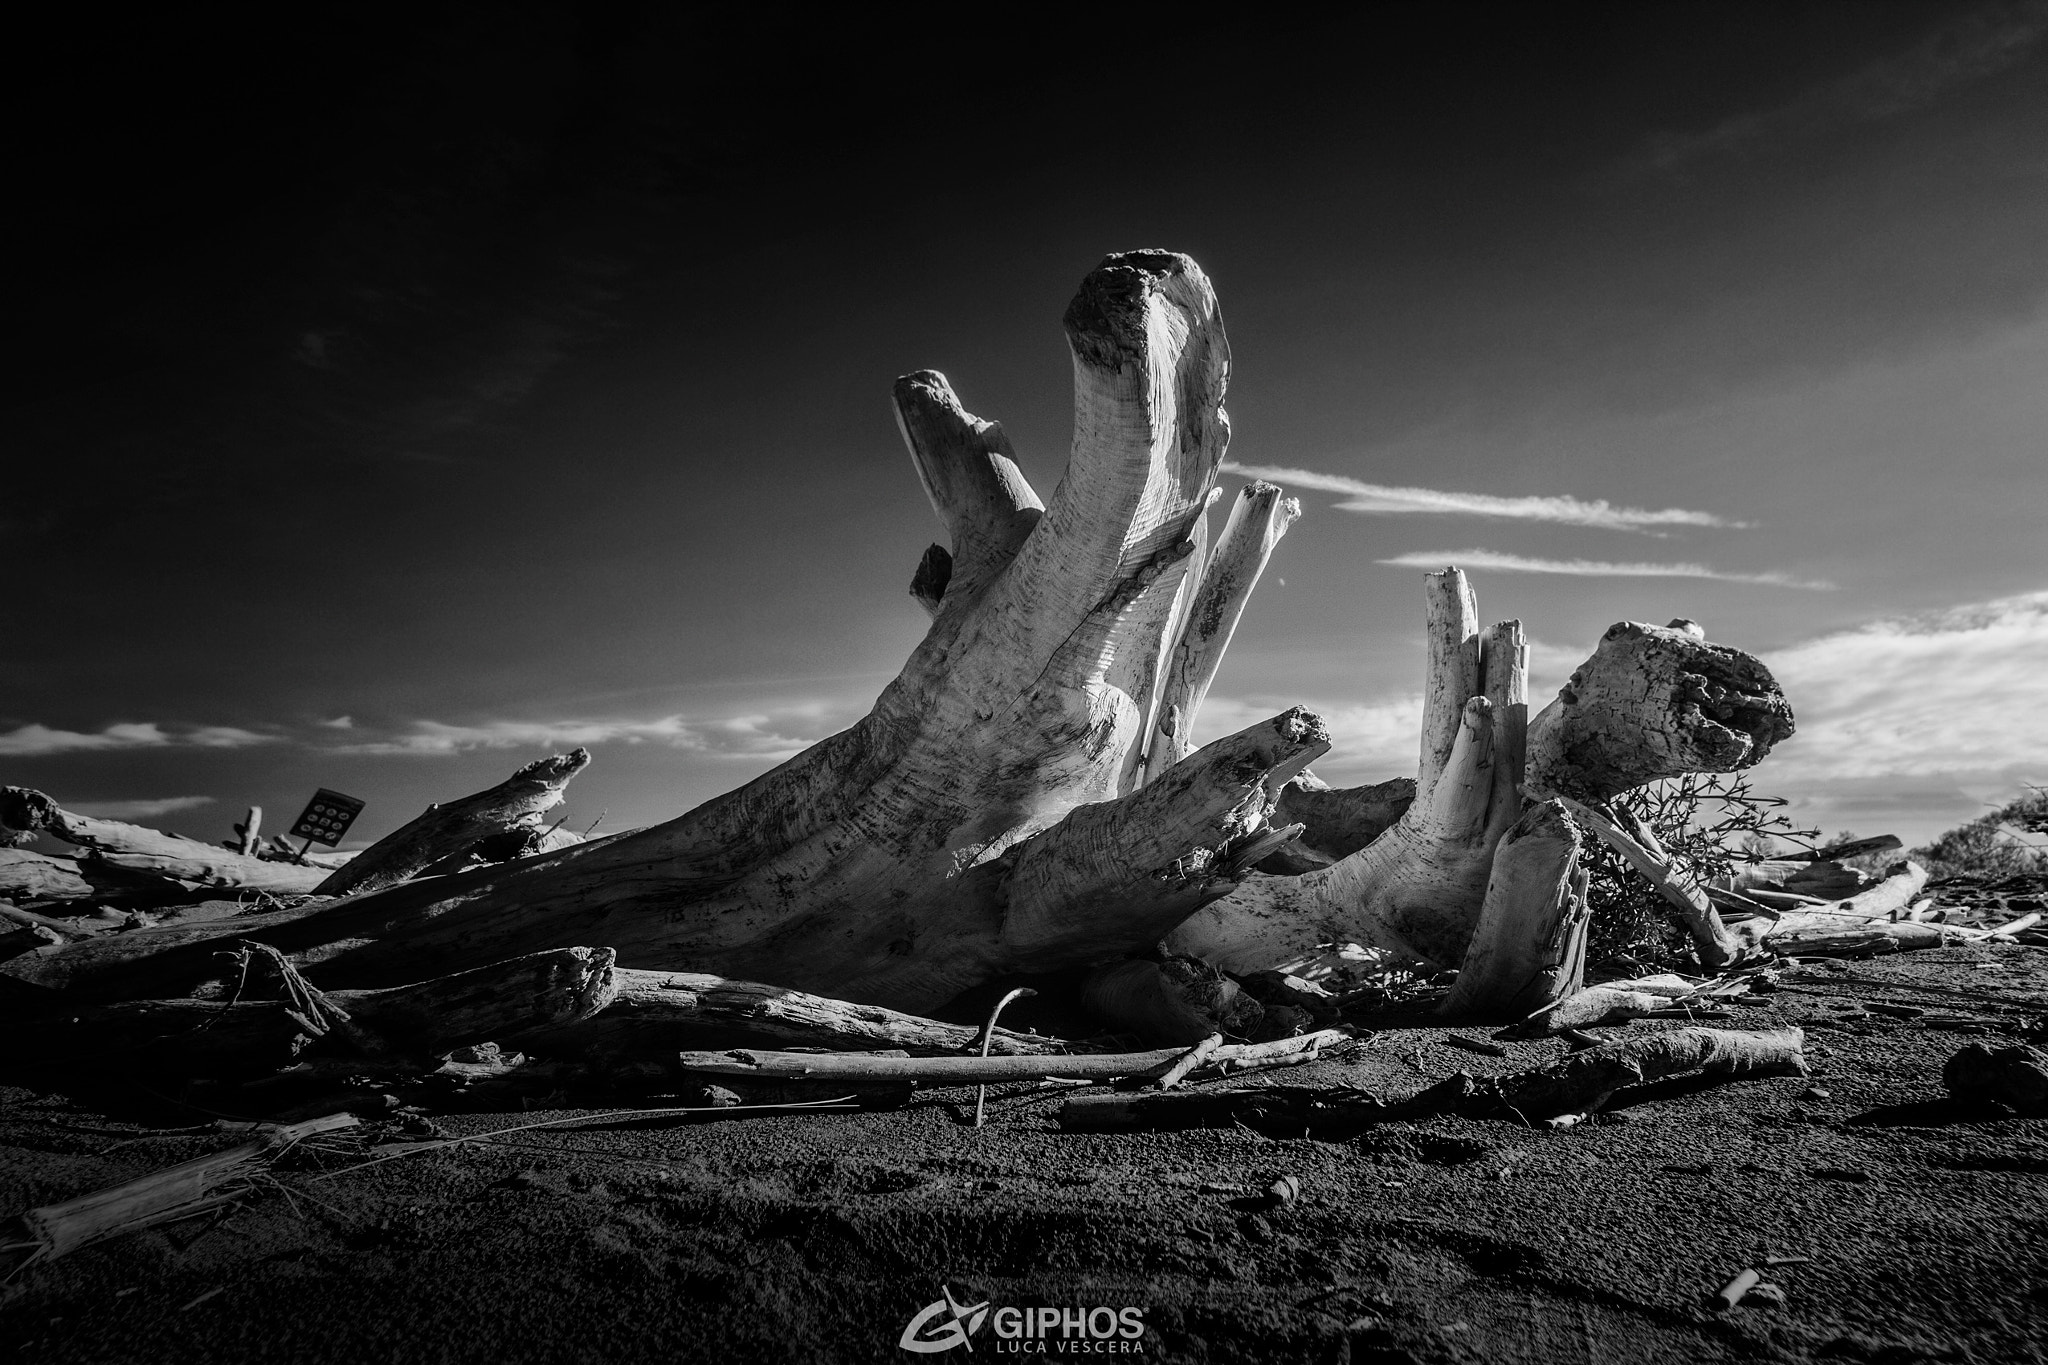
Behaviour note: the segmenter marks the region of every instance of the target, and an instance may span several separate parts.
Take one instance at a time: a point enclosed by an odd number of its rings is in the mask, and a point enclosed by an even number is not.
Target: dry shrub
[[[1779,839],[1800,843],[1816,836],[1819,831],[1796,828],[1781,811],[1787,800],[1753,793],[1745,774],[1694,774],[1652,783],[1614,799],[1609,807],[1628,812],[1647,825],[1677,862],[1702,881],[1729,874],[1739,863],[1761,861]],[[1588,839],[1581,857],[1589,875],[1588,899],[1592,909],[1588,960],[1596,963],[1621,953],[1649,962],[1669,959],[1689,942],[1664,901],[1647,880],[1601,841]]]

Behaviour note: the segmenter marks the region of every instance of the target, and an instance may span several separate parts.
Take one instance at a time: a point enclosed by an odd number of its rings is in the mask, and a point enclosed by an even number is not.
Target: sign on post
[[[312,842],[319,842],[331,848],[337,846],[353,822],[366,805],[365,801],[321,787],[291,829],[291,836],[306,839],[309,847]]]

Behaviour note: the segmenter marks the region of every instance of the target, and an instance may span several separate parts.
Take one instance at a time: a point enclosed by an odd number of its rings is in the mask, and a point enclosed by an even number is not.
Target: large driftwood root
[[[1319,720],[1291,711],[1148,773],[1156,736],[1155,683],[1170,660],[1192,659],[1175,684],[1194,696],[1287,509],[1266,489],[1243,501],[1243,553],[1207,563],[1201,526],[1229,433],[1222,402],[1230,355],[1212,289],[1195,263],[1167,252],[1112,256],[1085,280],[1065,318],[1074,364],[1076,431],[1067,472],[1041,511],[994,425],[967,414],[939,375],[908,376],[895,395],[907,445],[954,545],[925,577],[934,619],[924,641],[866,719],[758,779],[667,824],[493,868],[356,895],[313,915],[247,926],[245,933],[295,953],[323,986],[378,987],[574,942],[610,943],[635,964],[761,980],[899,1008],[930,1008],[995,975],[1095,965],[1146,947],[1202,903],[1228,893],[1295,833],[1273,815],[1279,791],[1329,744]],[[39,961],[26,974],[40,984],[132,990],[158,946],[194,955],[200,935],[143,937],[124,947]],[[1215,610],[1198,621],[1190,608],[1207,580]]]

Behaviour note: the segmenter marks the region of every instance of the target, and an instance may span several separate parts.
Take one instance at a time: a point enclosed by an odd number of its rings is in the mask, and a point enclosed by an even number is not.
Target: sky
[[[1523,621],[1540,705],[1613,621],[1691,618],[1774,669],[1800,730],[1751,775],[1805,824],[1926,840],[2048,776],[2048,3],[1373,7],[1349,18],[1173,27],[1113,12],[991,11],[988,32],[851,17],[827,23],[680,6],[498,4],[416,14],[352,6],[263,29],[186,13],[49,33],[10,92],[14,346],[0,377],[0,537],[13,578],[0,606],[0,782],[43,788],[69,807],[219,840],[252,802],[281,830],[319,785],[366,799],[355,843],[575,743],[596,757],[570,790],[569,824],[612,832],[673,817],[853,721],[901,666],[926,623],[905,587],[938,528],[894,429],[893,377],[937,367],[976,414],[1001,419],[1041,495],[1057,482],[1070,432],[1070,366],[1058,319],[1079,280],[1106,252],[1156,246],[1192,254],[1216,284],[1233,347],[1229,488],[1266,476],[1302,499],[1215,683],[1198,738],[1304,703],[1331,721],[1337,747],[1316,769],[1340,784],[1413,772],[1422,665],[1422,572],[1452,562],[1471,572],[1483,619]]]

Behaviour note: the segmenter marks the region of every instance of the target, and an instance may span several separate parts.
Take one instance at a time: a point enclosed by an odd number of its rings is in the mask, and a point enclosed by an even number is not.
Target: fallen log
[[[90,851],[80,864],[98,868],[118,887],[139,893],[158,883],[164,895],[173,896],[204,889],[230,889],[301,895],[312,891],[324,873],[235,853],[211,844],[123,822],[84,816],[66,810],[42,793],[10,787],[0,819],[17,833],[42,833]]]
[[[505,1035],[506,1042],[542,1056],[672,1054],[688,1044],[703,1047],[756,1045],[768,1042],[849,1050],[896,1048],[918,1055],[958,1053],[978,1043],[981,1031],[876,1006],[858,1004],[774,986],[705,974],[613,968],[613,996],[594,1017],[572,1024]],[[1058,1052],[1069,1046],[1062,1039],[998,1028],[989,1033],[990,1051],[1003,1055],[1038,1055]]]
[[[583,1021],[601,1012],[616,994],[612,951],[577,947],[548,951],[446,977],[380,990],[319,991],[303,981],[274,951],[244,959],[246,971],[270,964],[280,977],[278,1000],[130,1000],[45,1024],[44,1058],[62,1063],[115,1054],[147,1054],[152,1066],[177,1066],[200,1072],[264,1072],[316,1055],[377,1059],[428,1059],[461,1047]]]
[[[480,842],[515,831],[537,830],[541,816],[563,802],[567,785],[591,760],[588,750],[580,747],[570,753],[534,760],[494,787],[448,803],[432,805],[419,816],[370,845],[310,888],[315,894],[335,896],[366,894],[404,881],[451,856],[467,857]]]
[[[1864,957],[1894,952],[1931,948],[1966,941],[1970,936],[1951,926],[1918,921],[1890,921],[1839,917],[1830,922],[1815,919],[1783,932],[1771,932],[1764,941],[1771,950],[1794,957]]]
[[[1609,981],[1575,991],[1550,1005],[1532,1012],[1526,1021],[1522,1032],[1556,1034],[1649,1016],[1698,993],[1700,987],[1674,974],[1654,977]]]
[[[1737,868],[1725,881],[1727,889],[1752,894],[1760,890],[1774,890],[1820,900],[1832,900],[1850,897],[1876,886],[1881,879],[1836,861],[1801,861],[1767,860]]]
[[[1126,1078],[1166,1077],[1189,1050],[1171,1048],[1141,1052],[1042,1056],[946,1056],[914,1057],[856,1053],[688,1052],[679,1055],[683,1071],[700,1076],[776,1082],[804,1081],[830,1085],[906,1080],[933,1087],[994,1084],[1049,1079],[1105,1081]],[[1201,1080],[1280,1065],[1306,1064],[1329,1050],[1351,1044],[1350,1036],[1340,1031],[1331,1030],[1267,1043],[1215,1046],[1184,1079]]]
[[[54,1259],[99,1241],[203,1213],[246,1196],[254,1189],[251,1178],[261,1173],[278,1155],[308,1137],[354,1126],[360,1121],[352,1114],[336,1113],[294,1124],[262,1126],[260,1137],[237,1146],[72,1199],[27,1210],[19,1217],[31,1242],[31,1256],[15,1270],[35,1261]]]
[[[1587,1110],[1627,1086],[1695,1071],[1725,1079],[1804,1074],[1803,1035],[1798,1028],[1760,1033],[1685,1028],[1585,1049],[1549,1065],[1482,1081],[1461,1072],[1407,1099],[1390,1103],[1363,1091],[1342,1088],[1292,1087],[1152,1094],[1076,1095],[1064,1102],[1059,1121],[1064,1130],[1082,1132],[1168,1130],[1241,1125],[1270,1136],[1343,1140],[1374,1124],[1447,1115],[1536,1121]]]

